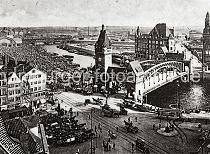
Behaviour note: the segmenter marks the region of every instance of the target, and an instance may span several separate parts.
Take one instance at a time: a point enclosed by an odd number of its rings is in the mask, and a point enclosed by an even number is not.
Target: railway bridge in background
[[[69,43],[73,40],[72,36],[68,35],[70,36],[61,36],[45,37],[29,37],[23,38],[22,42],[26,44],[39,45],[46,45],[59,44],[63,42]]]

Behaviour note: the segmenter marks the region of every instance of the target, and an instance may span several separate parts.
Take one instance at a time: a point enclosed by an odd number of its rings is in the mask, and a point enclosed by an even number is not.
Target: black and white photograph
[[[0,154],[210,154],[210,5],[210,0],[0,0]]]

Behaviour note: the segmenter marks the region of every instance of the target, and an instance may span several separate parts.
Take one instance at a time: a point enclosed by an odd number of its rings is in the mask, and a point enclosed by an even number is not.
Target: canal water
[[[95,62],[93,57],[88,56],[78,55],[77,54],[68,52],[68,51],[57,48],[56,45],[48,45],[43,47],[49,52],[56,53],[60,55],[69,55],[74,56],[73,63],[80,64],[80,67],[83,68],[83,67],[86,68],[92,66],[90,65],[94,66]]]
[[[156,106],[163,107],[169,107],[170,104],[177,104],[179,101],[181,106],[184,109],[199,109],[199,108],[203,109],[210,108],[210,81],[206,80],[205,81],[197,83],[181,83],[180,81],[180,84],[179,89],[176,82],[173,82],[166,85],[151,93],[147,96],[147,102]]]
[[[169,107],[170,104],[175,104],[180,101],[181,106],[185,109],[190,109],[201,108],[205,109],[206,108],[210,108],[210,82],[209,80],[205,80],[205,81],[197,83],[180,83],[180,85],[178,89],[177,86],[176,82],[171,83],[151,93],[147,96],[147,103],[149,103],[156,106],[163,107]],[[76,53],[71,53],[67,51],[60,49],[59,49],[54,45],[48,45],[50,46],[45,46],[45,48],[48,52],[52,52],[57,53],[60,55],[70,55],[74,56],[74,58],[73,62],[78,64],[82,67],[89,67],[92,63],[92,67],[94,65],[94,61],[93,57],[80,55],[74,54]]]

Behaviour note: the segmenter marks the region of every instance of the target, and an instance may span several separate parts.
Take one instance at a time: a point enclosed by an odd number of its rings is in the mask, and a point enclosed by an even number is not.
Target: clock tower
[[[105,75],[109,66],[112,66],[112,52],[111,43],[106,33],[106,30],[104,29],[104,25],[102,25],[102,30],[101,28],[100,34],[96,43],[95,44],[95,71],[99,73],[98,74],[103,76],[105,77],[98,77],[98,79],[105,79],[106,82],[106,75]],[[105,85],[105,82],[103,82],[102,85]],[[100,83],[102,82],[100,81],[99,81]]]

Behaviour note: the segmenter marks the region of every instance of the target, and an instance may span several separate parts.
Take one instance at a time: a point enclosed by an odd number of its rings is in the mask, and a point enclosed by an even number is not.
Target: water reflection
[[[149,103],[162,107],[169,107],[170,104],[174,104],[178,103],[179,99],[180,99],[181,106],[185,109],[189,109],[202,108],[210,107],[210,81],[205,81],[202,83],[195,83],[197,84],[189,83],[184,83],[180,84],[179,93],[179,97],[177,87],[175,82],[169,84],[155,91],[148,95],[148,99]]]

